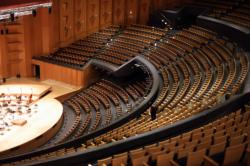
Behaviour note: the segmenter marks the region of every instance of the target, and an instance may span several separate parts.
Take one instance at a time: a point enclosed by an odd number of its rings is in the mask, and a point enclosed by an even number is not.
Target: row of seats
[[[250,165],[250,109],[249,108],[245,111],[239,110],[224,116],[199,128],[196,128],[190,131],[162,141],[123,153],[113,155],[113,156],[98,160],[98,166],[104,166],[111,165],[116,166],[127,165],[140,166],[153,165],[162,166],[185,165],[189,166],[200,165],[212,166],[227,165]]]
[[[99,32],[92,34],[85,38],[75,42],[67,47],[60,49],[54,53],[48,56],[44,56],[40,57],[40,60],[44,60],[52,63],[56,63],[62,65],[70,66],[75,67],[83,67],[89,60],[93,59],[97,59],[113,64],[120,66],[125,62],[134,57],[144,50],[145,47],[148,47],[163,36],[165,35],[166,31],[157,28],[149,29],[149,27],[145,26],[132,25],[124,28],[117,26],[111,26],[107,28],[103,29]],[[128,44],[131,47],[127,47]]]
[[[65,103],[66,107],[67,107],[74,112],[74,120],[72,123],[70,128],[58,142],[62,143],[67,140],[81,136],[87,133],[92,132],[101,127],[109,125],[112,121],[120,118],[128,113],[132,111],[132,107],[136,104],[139,104],[142,100],[140,99],[147,95],[147,89],[150,89],[151,84],[144,80],[139,80],[128,83],[121,86],[110,81],[104,79],[86,88],[88,89],[83,89],[75,95],[68,99]],[[65,111],[69,111],[67,108]]]
[[[101,54],[99,54],[96,58],[104,61],[107,62],[118,65],[122,65],[123,64],[130,59],[138,55],[151,45],[155,43],[155,41],[159,40],[166,34],[167,30],[162,30],[161,32],[158,28],[154,28],[150,30],[147,29],[150,27],[144,26],[132,25],[125,28],[124,29],[120,34],[114,38],[113,38],[111,43],[109,43],[108,48],[104,50]]]
[[[238,0],[234,1],[221,1],[207,0],[204,0],[200,1],[196,1],[191,4],[193,5],[197,5],[203,7],[207,7],[211,9],[211,10],[207,15],[211,17],[214,17],[219,19],[224,20],[243,27],[250,28],[250,23],[249,25],[250,18],[249,20],[250,8],[250,3],[248,0],[242,1]]]
[[[233,43],[224,38],[218,37],[216,33],[197,26],[193,26],[179,31],[163,30],[138,25],[134,25],[124,30],[129,32],[126,38],[118,36],[108,43],[111,44],[100,52],[100,56],[107,51],[113,50],[122,55],[129,54],[131,59],[134,55],[128,53],[138,51],[157,68],[162,79],[161,89],[158,97],[149,109],[138,117],[106,133],[83,142],[79,141],[79,143],[73,147],[60,149],[53,152],[24,160],[15,162],[14,164],[24,163],[38,160],[45,160],[69,155],[73,153],[80,153],[90,149],[96,149],[105,145],[119,144],[120,141],[143,134],[156,129],[170,125],[193,116],[225,101],[227,97],[236,94],[241,87],[247,76],[249,66],[247,57],[244,51],[240,49]],[[101,119],[105,118],[105,114],[109,115],[113,113],[108,103],[115,107],[118,112],[123,112],[124,105],[130,104],[129,107],[133,105],[130,101],[138,100],[138,96],[143,95],[146,80],[140,84],[136,83],[117,90],[117,85],[113,85],[114,90],[108,90],[107,85],[109,86],[110,81],[101,81],[101,83],[96,83],[96,88],[89,87],[86,91],[74,98],[75,102],[81,107],[86,108],[85,112],[81,110],[82,115],[88,113],[88,106],[84,105],[91,105],[91,111],[93,115],[100,110],[100,106],[106,110],[106,113],[101,114]],[[107,94],[113,91],[123,93],[121,94],[117,93],[103,98],[99,92],[102,91]],[[144,37],[137,37],[141,40],[135,40],[134,35],[141,34],[141,31],[151,34],[147,37],[144,35],[138,35]],[[154,44],[148,44],[147,41],[152,39],[152,33],[157,40],[152,40]],[[156,119],[152,121],[152,110],[156,110]],[[94,104],[83,104],[85,98],[91,98],[88,102]],[[119,97],[120,103],[124,102],[123,106],[117,105],[117,97]],[[117,56],[112,60],[122,59]],[[108,59],[103,60],[116,64]],[[129,29],[134,29],[131,34]],[[74,112],[78,113],[77,108]],[[96,122],[100,123],[97,118]],[[128,51],[124,51],[123,47]],[[141,45],[145,46],[144,49]],[[97,109],[92,111],[93,108]]]
[[[194,26],[187,30],[200,37],[204,37],[204,41],[207,45],[201,45],[199,50],[193,46],[191,51],[184,49],[181,45],[171,44],[172,40],[175,39],[175,36],[159,44],[153,51],[167,47],[170,49],[168,50],[164,49],[164,54],[159,53],[158,55],[163,56],[162,59],[165,59],[164,55],[172,54],[169,50],[173,50],[175,53],[172,64],[170,58],[170,63],[166,64],[162,62],[155,66],[160,66],[160,71],[164,72],[163,77],[164,83],[163,90],[159,97],[153,105],[153,106],[157,108],[157,118],[155,121],[151,121],[151,116],[146,113],[135,121],[128,122],[128,123],[96,138],[89,140],[90,144],[90,147],[97,146],[116,141],[141,134],[159,127],[168,125],[189,117],[215,105],[222,101],[226,93],[231,93],[231,89],[234,89],[233,94],[241,87],[239,86],[247,76],[248,60],[243,56],[238,59],[234,59],[233,54],[223,43],[220,38],[216,38],[215,33],[204,30],[202,28]],[[197,63],[195,68],[191,68],[188,63]],[[193,58],[190,61],[186,63],[185,58],[189,56]],[[242,72],[242,75],[238,77],[235,72]],[[209,52],[206,53],[200,50],[206,48]],[[238,62],[240,62],[242,66],[237,66]],[[149,57],[150,61],[154,58]],[[196,58],[196,62],[192,60]],[[227,77],[226,73],[230,73]]]
[[[113,36],[119,31],[120,27],[118,26],[112,26],[108,28],[105,28],[96,33],[94,33],[90,35],[83,39],[79,40],[64,48],[61,48],[57,51],[47,56],[43,56],[39,57],[40,60],[44,60],[49,62],[54,63],[61,65],[75,67],[83,67],[91,58],[95,57],[97,52],[105,47],[106,44],[109,40]]]

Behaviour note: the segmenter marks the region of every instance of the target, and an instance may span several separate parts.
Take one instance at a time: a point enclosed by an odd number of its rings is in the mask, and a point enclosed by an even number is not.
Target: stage
[[[48,81],[47,84],[32,80],[28,80],[23,81],[16,79],[9,81],[9,83],[0,86],[0,132],[0,157],[17,154],[23,152],[29,151],[35,148],[40,146],[45,143],[57,133],[61,126],[63,121],[63,107],[61,103],[54,98],[76,90],[73,87],[70,91],[68,87],[56,87],[53,85],[53,81]]]

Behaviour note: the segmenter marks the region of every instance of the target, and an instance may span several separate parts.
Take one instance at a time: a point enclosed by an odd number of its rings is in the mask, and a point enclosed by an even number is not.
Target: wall
[[[54,64],[41,61],[40,61],[33,59],[32,62],[33,65],[38,65],[40,68],[40,78],[43,82],[43,80],[51,79],[62,82],[79,87],[83,87],[84,88],[89,86],[92,82],[91,77],[92,79],[98,77],[98,75],[95,70],[94,67],[95,66],[90,65],[86,67],[82,70],[75,69]]]
[[[0,27],[0,32],[1,30],[0,37],[0,62],[1,66],[0,73],[0,78],[4,77],[15,76],[20,73],[23,76],[29,76],[31,73],[31,57],[32,53],[30,50],[31,46],[30,39],[31,34],[29,20],[28,16],[26,16],[21,18],[17,21],[13,23],[2,23]]]

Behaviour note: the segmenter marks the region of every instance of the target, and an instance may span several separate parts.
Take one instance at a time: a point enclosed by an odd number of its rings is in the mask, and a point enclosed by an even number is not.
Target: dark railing
[[[197,17],[197,25],[198,25],[216,32],[221,35],[229,37],[231,40],[239,44],[239,46],[243,48],[248,51],[250,51],[250,43],[249,45],[250,37],[250,29],[233,24],[226,21],[221,20],[214,18],[209,17],[200,15],[202,16],[200,16]]]

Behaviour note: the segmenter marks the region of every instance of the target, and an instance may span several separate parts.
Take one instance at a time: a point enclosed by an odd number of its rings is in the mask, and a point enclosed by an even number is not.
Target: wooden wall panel
[[[10,71],[8,77],[13,76],[17,76],[15,75],[20,74],[20,70],[18,69],[20,69],[20,65],[18,61],[11,61],[11,63],[10,61],[8,65],[10,69]]]
[[[95,32],[99,30],[99,0],[87,0],[87,33],[91,33]]]
[[[83,85],[84,71],[74,69],[66,67],[48,63],[40,61],[34,60],[32,60],[32,64],[35,65],[39,65],[40,67],[40,79],[42,80],[51,79],[73,85],[77,86],[81,86]]]
[[[152,0],[152,4],[153,10],[155,10],[164,9],[165,7],[165,5],[166,1],[169,1],[167,0]]]
[[[6,40],[4,33],[4,27],[1,23],[0,26],[0,78],[4,78],[4,77],[6,78],[7,77],[9,72],[8,69],[8,57],[6,55],[7,48],[6,43],[7,43]]]
[[[181,4],[181,0],[167,0],[164,5],[165,9],[170,9]],[[182,0],[183,2],[185,1],[183,0]]]
[[[58,47],[59,49],[60,43],[60,22],[59,24],[60,18],[60,8],[59,3],[60,3],[59,1],[61,0],[53,0],[53,4],[52,9],[50,15],[52,17],[50,22],[51,26],[50,29],[51,27],[51,38],[50,40],[52,41],[51,44],[52,51],[55,51]]]
[[[66,45],[73,41],[74,33],[74,24],[73,19],[74,21],[73,14],[74,4],[72,0],[61,0],[60,3],[60,36],[61,46],[65,46]]]
[[[52,79],[58,81],[64,82],[72,85],[84,87],[88,87],[89,85],[93,83],[93,79],[99,78],[98,73],[97,73],[92,65],[87,66],[84,70],[79,70],[66,67],[57,65],[35,60],[32,60],[32,64],[35,65],[39,65],[40,67],[40,78],[41,80]]]
[[[30,16],[31,22],[32,22],[31,27],[32,25],[32,30],[31,34],[32,32],[31,40],[33,41],[32,44],[32,49],[31,47],[33,55],[34,56],[41,55],[43,54],[42,39],[42,32],[41,23],[42,25],[41,19],[42,15],[41,12],[37,12],[37,13],[36,17]]]
[[[187,1],[185,0],[152,0],[151,5],[152,5],[152,9],[153,11],[156,10],[160,10],[173,8],[173,7],[182,4],[180,3]]]
[[[41,8],[40,11],[42,16],[40,22],[41,20],[42,36],[42,50],[43,54],[47,54],[46,55],[50,53],[51,51],[52,53],[52,43],[53,41],[51,37],[52,33],[51,34],[52,28],[52,26],[51,25],[53,21],[52,20],[52,16],[49,14],[48,9],[44,8]]]
[[[79,39],[86,35],[86,22],[87,24],[86,17],[86,0],[75,0],[74,5],[74,35],[75,39]]]
[[[138,1],[136,0],[126,0],[126,24],[135,24],[137,21],[138,5]]]
[[[125,0],[113,0],[113,24],[118,25],[123,25],[125,21]]]
[[[60,14],[59,16],[60,11],[59,0],[53,0],[53,6],[50,14],[48,8],[42,9],[38,9],[35,17],[31,16],[26,16],[31,18],[29,19],[31,28],[31,32],[32,48],[31,48],[33,56],[44,55],[54,51],[58,48],[60,47],[60,18]],[[45,39],[48,38],[50,39]]]
[[[23,70],[24,71],[20,73],[23,73],[27,78],[27,76],[30,77],[32,76],[32,66],[31,62],[32,58],[32,41],[33,43],[32,36],[32,21],[31,23],[32,16],[24,16],[23,20],[24,32],[24,46],[25,52],[23,66],[20,66],[21,70]]]
[[[112,24],[112,0],[100,0],[100,28],[106,27]]]
[[[150,10],[150,0],[139,0],[139,8],[138,23],[141,24],[147,24],[149,18]]]
[[[17,20],[17,21],[9,23],[5,23],[4,28],[5,26],[5,35],[4,33],[5,41],[5,51],[4,56],[6,57],[5,60],[7,61],[3,62],[7,64],[7,70],[6,77],[17,76],[15,75],[20,74],[22,76],[29,76],[29,74],[27,74],[31,71],[27,71],[27,66],[30,64],[26,63],[31,59],[30,51],[27,51],[28,47],[28,43],[26,43],[25,32],[24,28],[25,26],[25,21],[24,21],[26,17],[22,17]],[[27,36],[27,41],[29,40]],[[30,37],[30,34],[26,34],[29,35]]]

